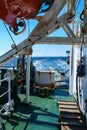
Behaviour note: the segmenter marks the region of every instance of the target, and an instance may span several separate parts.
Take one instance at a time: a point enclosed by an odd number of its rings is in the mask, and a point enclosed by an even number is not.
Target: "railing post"
[[[8,81],[8,102],[10,102],[11,98],[11,87],[10,89],[11,84],[10,81],[11,81],[9,76]]]
[[[27,61],[26,74],[26,103],[29,103],[29,99],[30,89],[30,55],[27,55]]]

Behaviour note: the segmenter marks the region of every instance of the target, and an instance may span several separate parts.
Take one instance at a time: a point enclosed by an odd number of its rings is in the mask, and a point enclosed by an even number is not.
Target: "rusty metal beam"
[[[67,35],[68,36],[72,37],[76,37],[73,31],[68,24],[64,21],[63,22],[63,26],[62,26]]]
[[[60,44],[67,45],[80,45],[82,41],[82,38],[78,38],[68,37],[43,37],[43,38],[38,40],[38,41],[35,42],[35,44],[55,44],[58,45],[56,44],[62,45]]]
[[[42,28],[42,27],[47,25],[57,17],[63,8],[66,3],[66,0],[55,0],[51,8],[42,18],[34,29],[30,35],[30,37],[35,36],[37,36],[38,31]]]
[[[22,42],[18,45],[10,50],[6,53],[0,57],[0,65],[14,57],[19,54],[23,52],[23,50],[24,52],[26,48],[31,48],[31,45],[36,44],[40,44],[38,43],[45,42],[43,43],[48,44],[50,41],[51,45],[52,43],[55,44],[53,43],[57,44],[59,43],[63,44],[65,40],[60,39],[62,38],[50,38],[48,36],[48,39],[42,38],[45,36],[49,34],[57,29],[61,26],[63,21],[67,21],[67,23],[69,18],[70,20],[72,16],[69,15],[71,14],[66,13],[61,16],[57,18],[58,14],[59,15],[63,8],[66,3],[66,0],[55,0],[51,8],[42,18],[36,26],[34,30],[32,31],[30,35],[26,40]],[[71,43],[70,39],[68,39],[66,40],[67,44],[71,44]],[[72,39],[73,43],[77,42],[75,40],[77,39]],[[53,41],[52,39],[53,39],[55,40]],[[68,30],[69,32],[69,29]],[[31,49],[30,50],[31,52]]]

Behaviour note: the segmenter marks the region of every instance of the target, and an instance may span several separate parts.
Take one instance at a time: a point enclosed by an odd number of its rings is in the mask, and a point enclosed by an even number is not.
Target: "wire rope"
[[[29,19],[27,23],[28,29],[28,37],[30,34],[30,24]]]
[[[11,39],[14,44],[15,44],[15,42],[8,29],[5,23],[3,22],[4,25]]]
[[[49,45],[45,48],[47,49],[44,51],[44,56],[47,57],[48,57],[47,54],[48,50],[50,46]]]

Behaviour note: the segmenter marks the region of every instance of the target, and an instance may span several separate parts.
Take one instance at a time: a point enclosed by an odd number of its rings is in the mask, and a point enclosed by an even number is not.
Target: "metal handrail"
[[[7,94],[8,93],[8,89],[6,92],[1,95],[0,94],[0,98]]]
[[[11,99],[11,83],[10,82],[11,82],[11,78],[9,77],[8,78],[4,78],[4,79],[0,80],[0,83],[4,81],[8,81],[8,90],[2,94],[0,96],[0,98],[2,97],[8,93],[8,102],[3,105],[2,108],[0,109],[0,113],[4,110],[5,110],[5,113],[3,114],[8,115],[9,117],[11,111],[13,111],[14,109],[13,107],[14,106],[14,101]],[[0,123],[4,123],[3,120],[0,115]],[[1,85],[1,84],[0,84]]]
[[[3,96],[8,93],[8,103],[11,99],[11,89],[10,85],[11,87],[10,82],[10,77],[6,78],[5,78],[1,80],[0,81],[0,82],[7,81],[8,81],[8,90],[4,93],[1,95],[0,94],[0,98]]]
[[[10,81],[10,77],[6,78],[5,78],[1,80],[0,79],[0,83],[4,81],[8,81],[8,90],[2,94],[1,93],[0,98],[7,94],[8,92],[8,103],[10,103],[11,99],[11,86]],[[0,112],[3,110],[5,105],[0,109]]]

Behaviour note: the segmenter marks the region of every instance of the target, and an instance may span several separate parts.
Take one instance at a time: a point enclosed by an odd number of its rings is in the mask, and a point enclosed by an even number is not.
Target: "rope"
[[[47,54],[49,48],[50,48],[49,44],[46,49],[47,50],[45,50],[43,55],[47,57],[48,57]]]
[[[14,44],[15,44],[15,42],[10,33],[5,23],[3,22],[4,25],[11,39]]]
[[[29,19],[27,25],[28,23],[28,37],[30,33],[30,26]]]

